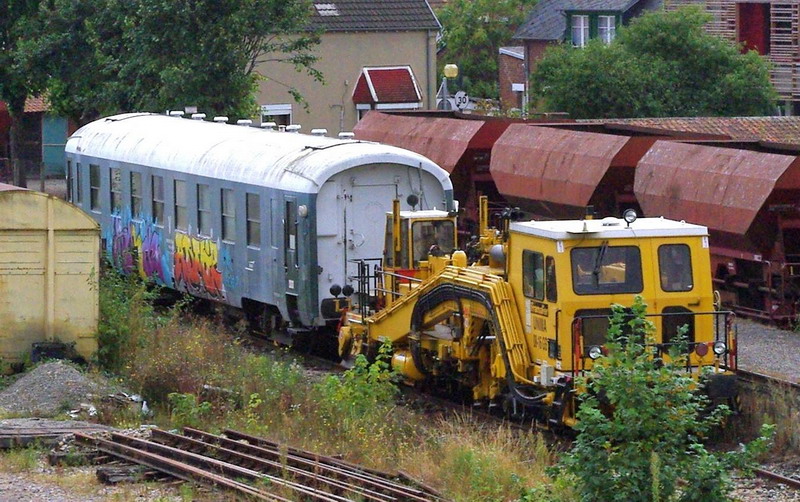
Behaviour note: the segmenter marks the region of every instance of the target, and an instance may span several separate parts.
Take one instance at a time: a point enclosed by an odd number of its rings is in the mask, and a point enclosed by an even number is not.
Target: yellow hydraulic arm
[[[500,366],[511,372],[515,381],[520,384],[534,384],[527,376],[527,370],[533,367],[524,336],[521,319],[516,305],[511,287],[502,277],[473,268],[447,266],[442,271],[394,302],[391,306],[363,320],[370,340],[386,339],[394,343],[402,342],[410,334],[412,315],[418,300],[426,294],[446,285],[456,287],[455,294],[482,302],[492,317],[493,330],[505,364]]]

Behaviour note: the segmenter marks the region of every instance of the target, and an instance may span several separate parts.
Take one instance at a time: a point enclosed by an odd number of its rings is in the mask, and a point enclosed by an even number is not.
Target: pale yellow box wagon
[[[96,333],[99,315],[99,225],[77,207],[54,196],[0,183],[0,358],[5,367],[23,362],[34,346],[58,347],[62,343],[65,354],[89,360],[97,349]]]

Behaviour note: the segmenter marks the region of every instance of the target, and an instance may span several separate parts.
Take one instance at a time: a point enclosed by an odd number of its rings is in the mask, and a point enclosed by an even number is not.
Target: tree
[[[30,65],[47,76],[48,98],[54,109],[84,124],[100,115],[128,111],[180,109],[190,104],[210,113],[250,117],[257,110],[254,96],[259,76],[254,68],[263,59],[282,61],[321,80],[323,76],[312,66],[316,59],[310,51],[319,41],[317,34],[304,32],[311,7],[307,0],[47,0],[40,10],[38,36],[31,38],[25,46]],[[299,100],[299,94],[290,86],[286,89]]]
[[[703,439],[730,412],[723,404],[707,414],[708,400],[698,392],[696,382],[685,371],[687,344],[679,342],[671,348],[667,358],[654,351],[654,325],[645,317],[646,307],[641,297],[637,297],[629,311],[618,305],[614,306],[606,347],[607,355],[597,359],[591,372],[577,384],[584,389],[576,428],[579,433],[571,451],[563,457],[562,466],[576,478],[583,500],[653,501],[660,500],[703,501],[726,500],[731,487],[728,471],[733,468],[748,468],[757,454],[763,453],[770,443],[772,427],[763,428],[761,436],[738,452],[718,453],[709,452],[702,443]]]
[[[703,26],[711,18],[696,5],[669,12],[651,12],[633,20],[628,27],[621,28],[616,39],[606,46],[599,40],[593,40],[584,48],[575,48],[564,44],[548,49],[531,77],[532,89],[541,100],[547,111],[564,111],[574,118],[605,118],[688,116],[742,116],[771,114],[774,110],[777,95],[769,79],[769,64],[755,52],[740,53],[739,47],[705,32]]]
[[[10,156],[13,172],[13,184],[25,187],[26,183],[24,170],[19,158],[20,138],[20,122],[23,116],[25,102],[28,95],[35,92],[39,89],[37,81],[33,79],[22,61],[19,44],[20,36],[36,14],[39,0],[4,0],[0,5],[0,99],[6,102],[11,120],[10,135]]]
[[[447,63],[458,64],[461,89],[472,96],[497,99],[499,95],[497,78],[499,49],[510,40],[517,26],[521,23],[536,0],[450,0],[437,14],[443,27],[440,45],[445,54],[439,57],[440,67]]]

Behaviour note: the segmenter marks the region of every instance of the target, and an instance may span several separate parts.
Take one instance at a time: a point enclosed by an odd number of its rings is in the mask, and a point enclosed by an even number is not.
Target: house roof
[[[765,116],[767,117],[697,117],[675,118],[642,118],[620,119],[586,120],[578,120],[578,122],[590,122],[612,124],[619,124],[656,130],[701,133],[729,136],[733,140],[756,140],[765,142],[796,145],[800,145],[800,117]]]
[[[44,97],[39,96],[35,97],[27,97],[24,107],[24,113],[31,113],[44,112],[49,111],[49,106],[46,101]],[[7,106],[5,102],[0,101],[0,112],[7,111]]]
[[[564,36],[564,32],[566,28],[566,20],[563,11],[564,0],[540,0],[531,10],[525,22],[519,26],[512,39],[553,40],[562,40]]]
[[[395,66],[391,67],[379,67],[363,68],[353,92],[353,102],[357,104],[394,103],[417,103],[421,101],[421,94],[412,70],[410,66]]]
[[[526,20],[515,32],[513,39],[559,41],[564,38],[566,27],[566,18],[565,11],[613,11],[626,12],[642,0],[540,0],[538,4],[532,8]]]
[[[562,10],[567,11],[618,11],[625,12],[638,2],[640,0],[565,0],[563,4]]]
[[[311,27],[327,31],[399,31],[422,30],[440,30],[441,26],[426,0],[313,0]]]

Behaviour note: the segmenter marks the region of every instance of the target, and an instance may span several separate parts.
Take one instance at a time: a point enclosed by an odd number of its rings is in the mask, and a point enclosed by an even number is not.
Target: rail
[[[394,474],[366,468],[337,459],[294,448],[288,448],[265,439],[230,430],[224,431],[224,435],[217,435],[187,427],[181,435],[155,428],[149,441],[112,432],[110,439],[95,438],[82,433],[76,433],[76,441],[93,446],[103,453],[154,469],[182,480],[192,481],[236,492],[243,497],[271,501],[306,500],[337,502],[356,500],[383,502],[395,501],[416,502],[443,500],[438,493],[400,473]]]

